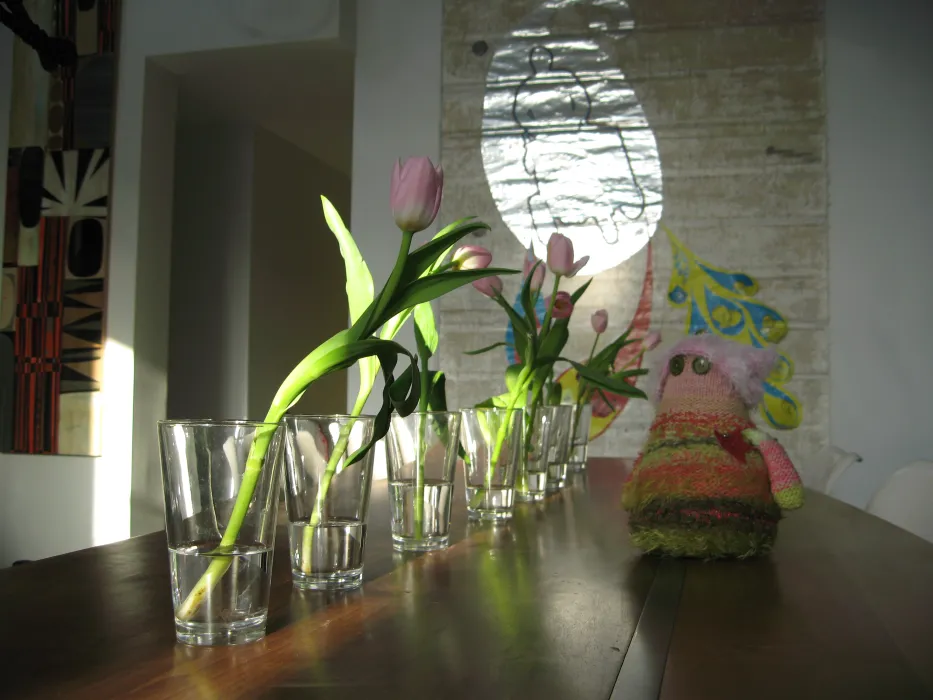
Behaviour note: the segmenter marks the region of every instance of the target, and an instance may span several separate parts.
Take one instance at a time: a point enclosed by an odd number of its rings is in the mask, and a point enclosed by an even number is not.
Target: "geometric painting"
[[[14,47],[13,85],[2,254],[2,284],[0,288],[0,451],[30,454],[99,456],[100,452],[101,386],[106,294],[110,175],[116,67],[116,22],[118,7],[115,0],[29,0],[24,4],[34,22],[50,34],[73,40],[78,52],[78,64],[45,72],[36,53],[17,38]]]

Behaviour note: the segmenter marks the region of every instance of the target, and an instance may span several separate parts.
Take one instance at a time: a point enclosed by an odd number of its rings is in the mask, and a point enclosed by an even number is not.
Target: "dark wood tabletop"
[[[283,530],[277,546],[267,638],[254,644],[227,648],[193,648],[175,644],[165,538],[158,533],[0,571],[0,696],[15,698],[402,698],[406,700],[472,698],[664,699],[933,698],[933,545],[863,512],[817,493],[781,523],[777,547],[768,558],[738,562],[676,561],[641,556],[628,543],[625,517],[618,504],[627,463],[622,460],[592,460],[586,477],[539,506],[518,506],[513,523],[498,527],[466,523],[461,490],[455,496],[452,546],[444,552],[406,556],[391,551],[385,481],[374,486],[363,588],[356,592],[333,594],[295,591],[291,585]]]

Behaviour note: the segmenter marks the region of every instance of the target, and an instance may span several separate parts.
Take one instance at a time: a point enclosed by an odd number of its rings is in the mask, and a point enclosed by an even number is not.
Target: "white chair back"
[[[917,461],[897,470],[878,491],[869,503],[867,511],[933,543],[933,461]]]
[[[831,489],[845,471],[853,464],[862,460],[859,455],[831,445],[824,448],[798,466],[802,481],[805,487],[824,493],[830,493]]]

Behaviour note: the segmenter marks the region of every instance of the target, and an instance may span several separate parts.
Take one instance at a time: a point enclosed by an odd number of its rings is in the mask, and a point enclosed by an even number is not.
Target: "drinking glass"
[[[393,415],[387,442],[387,463],[391,516],[391,535],[395,550],[429,551],[447,547],[449,542],[450,507],[453,490],[454,474],[459,447],[461,416],[459,412],[415,412],[406,417]]]
[[[337,416],[294,415],[285,417],[285,483],[293,584],[300,589],[337,590],[357,588],[362,581],[366,532],[372,481],[373,449],[368,450],[361,460],[348,464],[354,453],[371,442],[374,429],[374,416]]]
[[[529,409],[526,413],[525,426],[526,430],[522,454],[523,458],[516,484],[516,500],[524,502],[537,502],[545,499],[548,474],[548,446],[554,414],[552,407],[540,406],[533,410]]]
[[[203,421],[173,420],[159,422],[159,438],[176,637],[179,642],[194,645],[232,645],[255,641],[265,636],[272,565],[277,506],[281,479],[282,429],[275,424],[240,421]]]
[[[520,463],[523,444],[523,410],[502,408],[476,408],[462,410],[461,441],[466,453],[464,469],[468,515],[471,519],[494,520],[505,520],[512,518],[514,507],[514,489],[516,474]]]
[[[549,407],[553,412],[551,428],[547,451],[548,471],[546,488],[548,492],[555,492],[566,486],[567,481],[569,452],[570,448],[573,411],[573,405],[560,405]]]
[[[592,404],[588,402],[583,405],[574,405],[573,428],[571,432],[571,444],[568,463],[571,472],[582,472],[586,467],[588,452],[589,433],[592,420]]]

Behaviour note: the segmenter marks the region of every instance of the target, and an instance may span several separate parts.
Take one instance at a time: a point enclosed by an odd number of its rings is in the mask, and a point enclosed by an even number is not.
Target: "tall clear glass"
[[[159,438],[165,506],[165,517],[177,641],[193,645],[232,645],[255,641],[265,636],[273,555],[277,507],[281,479],[282,428],[274,424],[239,421],[171,421],[159,422]]]
[[[506,520],[512,517],[514,509],[514,484],[521,460],[524,413],[523,409],[489,408],[462,409],[461,441],[466,453],[464,469],[468,515],[471,519],[492,520]]]
[[[459,412],[416,412],[406,417],[393,415],[387,442],[387,463],[391,516],[391,532],[394,549],[399,550],[427,551],[446,548],[449,542],[450,510],[455,469],[459,446],[461,417]]]
[[[293,584],[300,589],[336,590],[357,588],[362,581],[366,532],[372,480],[373,450],[354,463],[349,465],[350,457],[373,439],[374,417],[341,415],[319,416],[285,416],[285,483]]]
[[[516,499],[521,502],[538,502],[545,499],[548,474],[548,446],[554,414],[553,407],[539,406],[533,410],[529,409],[525,416],[525,433],[520,470],[516,483]]]
[[[548,467],[547,484],[546,488],[548,492],[555,492],[566,486],[567,482],[573,413],[573,405],[560,405],[549,407],[553,412],[547,455]]]
[[[589,433],[592,420],[592,403],[588,402],[586,404],[574,406],[572,438],[569,459],[569,469],[573,472],[581,472],[585,470],[588,456]]]

